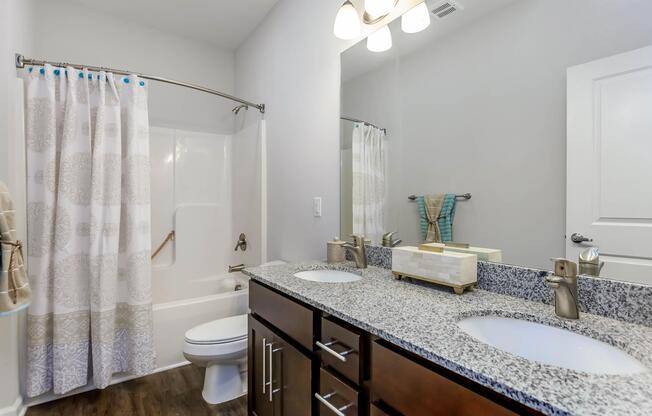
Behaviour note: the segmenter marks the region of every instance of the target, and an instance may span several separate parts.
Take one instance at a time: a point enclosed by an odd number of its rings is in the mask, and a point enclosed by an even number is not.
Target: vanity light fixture
[[[345,40],[352,40],[358,38],[361,34],[360,20],[357,11],[351,2],[347,0],[343,4],[338,11],[334,22],[333,33],[337,38]]]
[[[430,23],[430,14],[425,1],[424,1],[403,14],[401,18],[401,27],[403,32],[408,33],[417,33],[427,28]]]
[[[371,16],[381,16],[389,14],[393,10],[395,6],[395,0],[365,0],[364,5],[365,11]]]
[[[383,52],[389,50],[392,46],[392,40],[391,33],[389,27],[385,25],[367,37],[367,49],[373,52]]]
[[[352,40],[361,36],[361,25],[360,18],[356,9],[350,0],[346,0],[342,5],[338,11],[334,21],[333,32],[337,38],[345,40]],[[386,18],[395,8],[399,0],[365,0],[365,9],[362,15],[362,22],[367,25],[374,25]]]

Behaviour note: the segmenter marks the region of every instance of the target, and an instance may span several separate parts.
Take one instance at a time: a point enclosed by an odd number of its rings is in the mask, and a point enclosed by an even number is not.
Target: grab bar
[[[153,259],[158,255],[168,242],[175,239],[175,230],[171,230],[167,235],[163,241],[153,253],[150,258]]]

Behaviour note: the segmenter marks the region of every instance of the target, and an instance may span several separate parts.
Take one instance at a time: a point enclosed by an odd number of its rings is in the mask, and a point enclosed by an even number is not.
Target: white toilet
[[[247,314],[220,319],[199,325],[186,332],[183,353],[187,360],[198,366],[206,367],[206,370],[202,395],[206,402],[213,404],[222,403],[246,394],[246,378],[241,376],[246,370],[247,336]]]
[[[206,370],[202,395],[207,403],[216,404],[225,402],[246,394],[247,390],[246,368],[248,316],[244,314],[216,320],[196,326],[186,332],[183,353],[186,359],[192,363],[201,367],[206,367]],[[286,262],[279,260],[262,263],[261,267],[287,264]]]

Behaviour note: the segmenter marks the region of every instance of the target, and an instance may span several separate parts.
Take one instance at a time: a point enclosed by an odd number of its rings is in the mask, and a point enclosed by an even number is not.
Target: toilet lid
[[[226,343],[241,340],[247,338],[247,315],[245,314],[220,319],[199,325],[187,331],[185,337],[187,342],[195,344],[213,344]]]

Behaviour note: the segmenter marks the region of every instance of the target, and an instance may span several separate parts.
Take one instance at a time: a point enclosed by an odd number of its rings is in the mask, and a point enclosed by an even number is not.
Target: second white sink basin
[[[462,330],[474,338],[501,350],[524,358],[529,360],[573,370],[596,374],[629,375],[649,371],[642,363],[625,352],[606,343],[563,329],[524,320],[494,316],[477,316],[461,320],[458,325]]]
[[[315,270],[303,271],[295,273],[294,276],[305,280],[318,282],[333,283],[340,283],[351,282],[359,280],[362,278],[360,275],[340,270],[321,269],[323,270]]]

